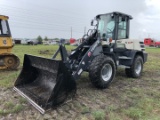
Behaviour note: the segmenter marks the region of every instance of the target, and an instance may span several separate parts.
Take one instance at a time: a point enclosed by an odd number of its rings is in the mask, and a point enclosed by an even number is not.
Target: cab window
[[[118,39],[126,39],[127,37],[127,19],[125,18],[119,17],[118,31]]]
[[[109,38],[113,38],[114,34],[115,23],[114,19],[115,18],[110,15],[102,15],[102,17],[101,15],[99,19],[98,30],[100,34],[101,39],[106,40]]]
[[[7,21],[5,20],[0,20],[0,35],[8,35],[9,33],[9,31],[7,25]]]

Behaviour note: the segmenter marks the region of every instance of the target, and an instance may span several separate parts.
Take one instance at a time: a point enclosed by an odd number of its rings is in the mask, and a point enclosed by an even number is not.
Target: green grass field
[[[22,45],[16,45],[13,50],[13,53],[17,55],[20,59],[21,63],[19,68],[15,71],[0,71],[0,119],[6,119],[31,120],[47,119],[66,120],[70,119],[70,120],[74,119],[79,120],[160,120],[160,59],[160,48],[147,48],[146,50],[148,53],[148,61],[145,63],[143,72],[142,77],[138,79],[128,78],[126,76],[123,69],[118,69],[116,77],[113,82],[108,89],[100,90],[95,88],[91,83],[88,76],[88,73],[83,73],[81,77],[77,82],[77,93],[75,97],[71,102],[66,103],[55,110],[50,110],[44,115],[42,115],[29,104],[24,98],[20,97],[17,93],[13,91],[13,85],[21,70],[23,62],[23,58],[24,54],[31,54],[48,58],[51,58],[59,46],[49,45],[38,45],[34,46]],[[75,47],[72,46],[66,46],[69,51]]]

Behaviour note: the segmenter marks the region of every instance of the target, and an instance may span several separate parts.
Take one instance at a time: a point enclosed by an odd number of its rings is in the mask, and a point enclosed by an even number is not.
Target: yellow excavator
[[[10,30],[8,22],[9,17],[4,15],[0,15],[0,70],[5,69],[13,70],[11,69],[17,69],[18,65],[19,67],[20,62],[19,58],[15,55],[11,53],[13,46],[14,46],[13,41],[12,39]]]

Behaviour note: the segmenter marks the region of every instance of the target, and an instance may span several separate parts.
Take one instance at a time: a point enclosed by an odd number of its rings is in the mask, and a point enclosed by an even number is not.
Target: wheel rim
[[[142,67],[142,65],[140,61],[139,60],[136,64],[135,69],[136,74],[140,74]]]
[[[11,67],[15,65],[16,63],[15,59],[13,58],[15,57],[7,57],[3,60],[5,61],[5,65],[8,67]]]
[[[104,81],[106,81],[110,80],[110,79],[112,75],[112,66],[109,64],[105,64],[101,70],[101,76]]]

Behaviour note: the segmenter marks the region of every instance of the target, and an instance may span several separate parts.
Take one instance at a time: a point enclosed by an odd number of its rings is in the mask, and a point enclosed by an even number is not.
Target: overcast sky
[[[73,31],[72,36],[74,38],[79,38],[83,36],[86,27],[88,30],[90,27],[90,21],[98,14],[106,13],[114,11],[118,11],[132,15],[134,19],[131,22],[130,38],[142,39],[145,37],[153,37],[157,39],[160,38],[160,27],[159,29],[160,23],[160,4],[159,0],[99,0],[95,1],[91,0],[35,0],[0,0],[0,14],[6,15],[10,17],[9,22],[13,38],[37,38],[38,35],[41,35],[42,37],[46,36],[50,38],[71,38],[71,26]]]

